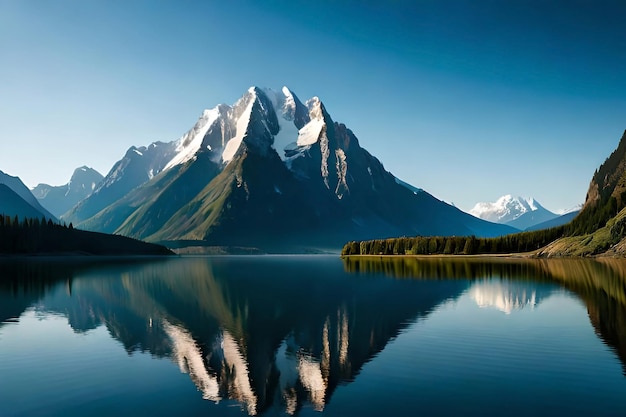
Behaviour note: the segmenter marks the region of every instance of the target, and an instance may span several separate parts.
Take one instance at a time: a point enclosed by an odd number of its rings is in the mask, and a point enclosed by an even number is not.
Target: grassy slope
[[[242,158],[237,158],[212,180],[198,195],[172,215],[166,223],[155,233],[147,237],[147,240],[154,241],[177,240],[200,240],[204,239],[209,230],[214,226],[220,214],[224,208],[224,204],[232,189],[232,185],[241,169]]]
[[[200,155],[197,160],[188,163],[180,167],[165,172],[164,177],[155,182],[150,182],[133,194],[135,200],[131,203],[138,208],[116,231],[117,233],[142,239],[153,240],[150,236],[158,233],[168,222],[177,217],[179,211],[184,208],[185,203],[202,191],[214,178],[218,171],[216,164],[210,161],[208,155]]]
[[[626,207],[607,222],[605,226],[592,233],[576,236],[565,237],[557,240],[537,252],[537,255],[546,257],[561,256],[592,256],[607,252],[607,255],[626,255],[626,238],[624,234],[624,226],[626,223]]]

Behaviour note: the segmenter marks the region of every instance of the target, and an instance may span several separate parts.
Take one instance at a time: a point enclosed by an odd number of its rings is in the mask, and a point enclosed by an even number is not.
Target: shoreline
[[[16,255],[12,254],[0,254],[0,262],[17,260],[22,261],[27,260],[31,261],[38,260],[120,260],[145,259],[170,259],[180,257],[180,255],[174,254],[129,254],[131,255],[98,254],[68,252],[64,253],[52,253],[30,254],[20,254]]]
[[[626,259],[626,258],[619,256],[604,256],[600,255],[590,256],[570,256],[566,255],[556,256],[538,256],[536,251],[532,252],[497,254],[476,254],[472,255],[462,254],[435,254],[427,255],[419,254],[397,255],[342,255],[341,258],[381,258],[399,258],[422,259],[506,259],[535,259],[539,260],[544,259],[586,259],[609,258]]]
[[[523,253],[490,254],[475,254],[471,255],[463,254],[407,254],[403,255],[395,254],[391,255],[383,254],[373,255],[375,254],[343,255],[341,256],[342,258],[359,257],[394,258],[470,258],[517,258],[515,259],[524,258],[540,258],[536,256],[536,252],[527,252]]]
[[[626,260],[626,256],[617,254],[611,254],[601,253],[596,255],[586,256],[574,255],[542,256],[538,256],[536,251],[532,252],[499,254],[476,254],[472,255],[460,254],[437,254],[425,255],[421,254],[395,255],[340,255],[341,259],[356,258],[366,258],[389,259],[397,258],[420,259],[497,259],[502,260],[507,259],[511,260],[528,259],[540,260],[561,259],[621,259]]]

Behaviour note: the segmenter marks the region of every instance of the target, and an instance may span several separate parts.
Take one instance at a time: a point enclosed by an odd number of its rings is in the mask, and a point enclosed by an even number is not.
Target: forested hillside
[[[45,254],[55,255],[59,254],[80,255],[165,255],[173,254],[168,249],[160,245],[152,244],[121,236],[90,232],[74,229],[71,223],[69,226],[54,223],[50,220],[35,218],[22,218],[0,215],[0,255],[32,255]]]
[[[626,205],[626,130],[617,148],[596,171],[592,178],[583,208],[578,216],[572,221],[567,229],[567,236],[576,236],[591,233],[606,225],[607,221],[617,215]]]

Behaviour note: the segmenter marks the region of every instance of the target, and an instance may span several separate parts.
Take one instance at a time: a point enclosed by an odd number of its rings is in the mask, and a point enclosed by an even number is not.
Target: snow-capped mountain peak
[[[163,170],[183,164],[194,158],[200,152],[212,152],[211,160],[219,164],[229,164],[244,143],[262,150],[273,147],[281,159],[290,166],[292,160],[300,156],[312,145],[322,139],[326,122],[323,104],[318,97],[312,97],[303,104],[293,92],[286,85],[278,91],[267,88],[263,89],[253,86],[232,106],[221,104],[212,109],[204,111],[192,129],[176,141],[175,149]],[[254,129],[255,135],[248,135],[250,129]],[[254,143],[245,143],[255,137]]]
[[[395,235],[468,235],[498,235],[515,231],[512,227],[490,224],[460,212],[419,189],[397,181],[378,159],[361,147],[355,134],[343,124],[334,121],[318,96],[303,102],[287,87],[274,90],[250,87],[234,105],[223,104],[202,112],[194,126],[176,141],[130,148],[91,195],[72,208],[65,219],[80,227],[154,240],[201,240],[210,244],[233,245],[242,242],[283,246],[305,241],[321,245],[344,243],[348,236],[353,239]]]
[[[214,107],[216,108],[204,110],[199,119],[191,130],[186,133],[176,142],[175,155],[166,165],[163,170],[166,170],[172,167],[186,162],[193,158],[196,153],[200,150],[204,137],[211,126],[218,118],[220,114],[219,106]]]
[[[512,197],[512,195],[508,194],[501,197],[495,202],[479,202],[468,212],[476,217],[486,220],[498,223],[506,223],[515,220],[525,213],[538,210],[543,207],[533,198]]]

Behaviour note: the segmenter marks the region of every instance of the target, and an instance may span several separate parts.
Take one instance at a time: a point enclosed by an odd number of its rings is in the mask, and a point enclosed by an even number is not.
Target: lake
[[[622,260],[429,259],[365,258],[342,260],[334,256],[225,256],[140,260],[58,260],[0,261],[0,416],[169,416],[173,415],[430,416],[625,416],[626,410],[626,262]]]

